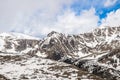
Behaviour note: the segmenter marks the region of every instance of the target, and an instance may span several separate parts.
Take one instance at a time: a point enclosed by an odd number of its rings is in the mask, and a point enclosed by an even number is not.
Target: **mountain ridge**
[[[27,39],[23,37],[23,39],[18,38],[18,39],[15,37],[5,37],[3,39],[1,35],[0,37],[0,41],[2,42],[3,40],[4,44],[2,46],[0,42],[0,54],[2,53],[6,53],[11,54],[9,53],[14,53],[13,55],[21,53],[22,55],[37,56],[44,58],[60,61],[77,66],[78,67],[83,70],[88,71],[88,72],[96,75],[108,80],[119,80],[120,78],[120,37],[120,27],[106,27],[102,28],[98,28],[92,31],[92,32],[75,35],[67,35],[53,31],[47,35],[48,36],[42,39]],[[109,77],[110,76],[112,77]]]

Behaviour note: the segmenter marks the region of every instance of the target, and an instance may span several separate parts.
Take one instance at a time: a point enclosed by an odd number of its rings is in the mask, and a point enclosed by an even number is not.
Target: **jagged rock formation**
[[[86,33],[77,35],[67,35],[67,36],[61,33],[54,32],[54,31],[48,34],[48,35],[42,42],[41,46],[40,46],[42,50],[48,54],[49,54],[49,52],[54,54],[54,50],[55,51],[56,51],[55,53],[61,53],[61,57],[63,57],[63,55],[68,56],[66,57],[80,58],[85,56],[86,55],[92,54],[90,55],[92,56],[96,56],[100,54],[108,52],[120,47],[120,36],[119,38],[120,34],[120,27],[108,27],[106,28],[99,28],[94,30],[90,33]]]
[[[65,35],[61,33],[53,32],[49,33],[47,37],[42,41],[41,48],[48,56],[48,58],[52,59],[57,60],[63,61],[67,63],[74,64],[79,67],[87,71],[92,72],[92,73],[100,76],[106,79],[111,80],[119,80],[120,78],[120,70],[119,72],[120,66],[120,59],[119,55],[120,55],[119,51],[120,47],[120,27],[108,27],[104,28],[100,28],[96,29],[89,33],[87,33],[76,35]],[[92,65],[95,60],[97,64],[93,65]],[[89,71],[89,68],[94,68],[90,70],[92,71]],[[83,63],[83,61],[84,61],[86,62]],[[88,65],[86,64],[91,63]],[[105,74],[102,74],[103,72]],[[78,64],[75,63],[77,62]],[[80,64],[82,65],[78,65],[79,64]],[[107,77],[110,76],[112,77]],[[92,58],[92,62],[91,60]],[[100,72],[101,74],[99,74]],[[82,64],[81,63],[82,61]],[[84,66],[85,65],[87,66]],[[94,67],[95,66],[97,67]],[[113,75],[114,74],[116,75]]]

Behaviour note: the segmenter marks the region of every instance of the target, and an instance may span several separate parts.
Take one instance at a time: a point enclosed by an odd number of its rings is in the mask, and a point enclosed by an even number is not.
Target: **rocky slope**
[[[14,53],[14,55],[16,54],[20,56],[29,55],[29,57],[34,58],[35,56],[39,56],[39,58],[40,59],[43,60],[40,57],[54,60],[59,61],[58,63],[55,62],[55,64],[58,64],[60,61],[74,65],[83,70],[98,76],[104,79],[109,80],[119,80],[120,78],[120,35],[120,27],[104,27],[102,28],[98,28],[92,31],[92,32],[76,35],[67,35],[60,33],[54,31],[50,33],[42,40],[34,38],[19,34],[19,36],[23,36],[22,37],[18,37],[18,33],[17,35],[13,34],[1,34],[0,37],[0,51],[2,56],[6,56],[7,54],[9,55]],[[7,59],[2,58],[3,61]],[[15,60],[14,65],[16,65],[16,61]],[[37,62],[38,58],[35,58]],[[19,63],[23,63],[22,61]],[[29,59],[30,60],[25,60],[27,61],[31,60]],[[68,64],[63,64],[66,65]],[[2,70],[4,69],[3,67]]]
[[[48,34],[48,35],[42,42],[41,46],[40,46],[42,50],[45,50],[43,51],[47,53],[45,54],[49,54],[50,51],[50,54],[53,50],[53,54],[55,50],[56,51],[55,53],[59,52],[60,54],[61,52],[61,57],[63,57],[63,55],[64,55],[71,58],[73,57],[74,58],[84,58],[84,56],[86,56],[90,55],[91,59],[95,58],[95,56],[99,55],[100,53],[100,55],[111,51],[115,49],[119,49],[120,45],[119,46],[120,42],[120,27],[109,27],[105,28],[98,28],[89,33],[87,33],[76,35],[67,35],[67,36],[61,33],[54,32],[54,31]]]
[[[101,80],[103,79],[99,77],[84,71],[83,71],[72,65],[63,63],[64,62],[59,62],[47,59],[46,59],[39,57],[32,57],[25,55],[23,56],[0,56],[0,80],[81,80],[88,79],[97,80]]]
[[[119,80],[120,78],[120,73],[119,69],[120,69],[120,50],[120,27],[107,27],[105,28],[98,28],[89,33],[87,33],[76,35],[65,35],[61,33],[54,32],[54,31],[48,34],[47,38],[45,38],[42,42],[41,47],[40,45],[41,50],[42,50],[49,56],[47,57],[51,59],[63,61],[67,63],[73,64],[77,66],[82,69],[94,74],[98,75],[105,79],[112,80]],[[109,77],[110,76],[112,77]]]
[[[19,33],[1,33],[0,36],[0,53],[2,53],[6,55],[7,54],[16,55],[29,54],[27,53],[34,55],[33,53],[39,53],[39,47],[40,39],[39,38],[35,38],[30,36]]]

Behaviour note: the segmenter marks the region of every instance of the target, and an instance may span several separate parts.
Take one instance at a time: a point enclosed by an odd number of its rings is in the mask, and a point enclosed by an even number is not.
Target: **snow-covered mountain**
[[[98,28],[94,30],[91,32],[82,34],[74,35],[67,35],[53,31],[46,36],[45,38],[40,40],[40,39],[32,37],[18,33],[4,33],[0,34],[0,55],[4,56],[8,54],[8,55],[13,54],[12,56],[16,54],[20,56],[28,56],[28,54],[31,59],[36,56],[37,56],[41,59],[40,57],[48,58],[47,62],[50,59],[58,61],[60,61],[74,65],[78,67],[83,70],[98,76],[104,79],[109,80],[120,80],[120,27],[101,27],[103,28]],[[23,61],[19,62],[22,63],[22,62]],[[68,80],[70,80],[69,77]],[[93,80],[98,80],[96,79],[95,79]],[[56,63],[57,64],[60,62]],[[4,69],[3,67],[2,70]]]
[[[10,32],[12,33],[1,33],[0,36],[0,52],[6,54],[4,55],[9,54],[11,54],[9,53],[16,55],[16,54],[19,55],[19,54],[22,55],[20,54],[31,53],[29,52],[34,51],[39,48],[39,44],[40,40],[41,39],[33,37],[19,33],[14,33]]]
[[[87,33],[76,35],[67,35],[67,36],[61,33],[54,32],[54,31],[48,34],[47,38],[45,38],[42,42],[41,46],[42,50],[43,50],[47,53],[51,52],[51,50],[56,51],[58,51],[54,53],[57,53],[59,51],[60,54],[61,52],[61,56],[65,55],[70,58],[74,57],[75,58],[84,58],[86,56],[90,55],[89,57],[92,59],[96,58],[94,57],[96,56],[100,54],[100,55],[105,53],[108,52],[113,51],[111,50],[118,49],[120,46],[120,27],[109,27],[105,28],[98,28],[89,33]]]
[[[51,59],[63,61],[67,63],[73,64],[89,72],[100,76],[105,79],[112,80],[119,80],[120,78],[120,27],[105,27],[103,28],[98,28],[92,31],[92,32],[76,35],[65,35],[61,33],[54,32],[54,31],[48,34],[47,38],[45,38],[42,42],[41,46],[40,46],[44,52],[49,56],[47,57]]]

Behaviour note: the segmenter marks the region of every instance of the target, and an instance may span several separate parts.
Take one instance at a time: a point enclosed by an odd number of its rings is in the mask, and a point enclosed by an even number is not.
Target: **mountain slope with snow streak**
[[[17,53],[17,55],[21,54],[19,55],[23,54],[30,53],[30,51],[34,51],[34,50],[38,49],[39,44],[40,40],[41,39],[30,36],[19,33],[15,33],[12,32],[8,33],[1,33],[0,36],[0,53],[7,54],[12,54],[16,55]]]
[[[40,45],[41,50],[43,50],[48,56],[48,58],[56,60],[59,60],[67,63],[76,65],[77,66],[82,69],[94,74],[101,76],[103,78],[110,80],[119,80],[120,78],[120,56],[120,27],[106,27],[102,28],[98,28],[92,31],[92,32],[76,35],[65,35],[61,33],[54,32],[54,31],[48,34],[48,35],[42,42],[41,47]],[[110,76],[112,77],[109,77]]]

